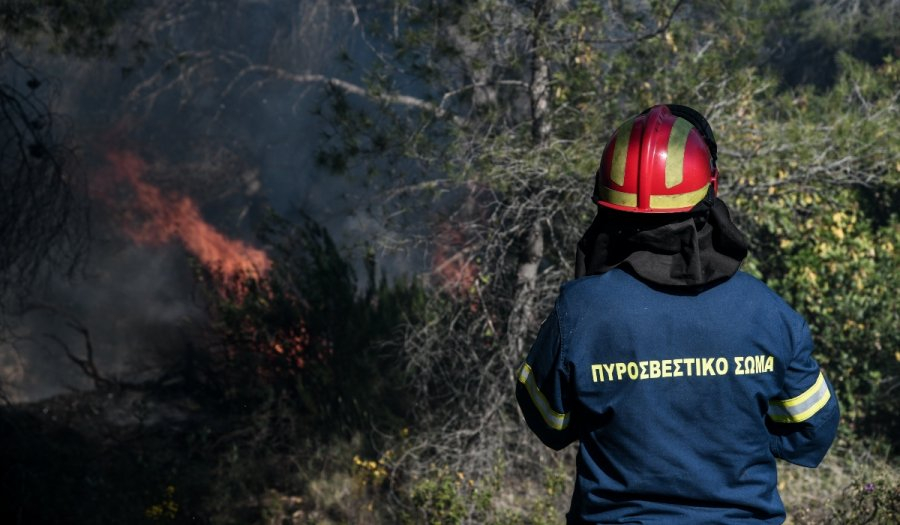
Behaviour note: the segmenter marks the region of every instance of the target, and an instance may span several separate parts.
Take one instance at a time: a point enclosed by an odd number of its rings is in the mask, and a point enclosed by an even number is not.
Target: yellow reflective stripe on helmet
[[[625,167],[633,124],[632,119],[621,126],[617,132],[617,136],[614,147],[610,173],[610,179],[620,186],[624,185],[625,179]]]
[[[831,396],[828,386],[821,371],[814,385],[798,396],[785,400],[770,400],[768,416],[776,422],[789,423],[797,423],[807,420],[818,412],[830,400]]]
[[[524,385],[534,405],[548,426],[556,430],[563,430],[568,426],[569,422],[570,414],[566,413],[558,413],[551,408],[549,402],[544,395],[539,389],[535,381],[531,367],[526,363],[522,366],[517,380]]]
[[[599,196],[602,201],[621,206],[632,207],[637,207],[637,194],[622,192],[603,187],[599,187]]]
[[[706,195],[709,187],[705,186],[698,190],[681,194],[669,195],[650,195],[650,208],[654,210],[674,209],[690,207],[700,202]]]
[[[666,188],[671,188],[680,184],[683,180],[683,169],[685,153],[685,147],[688,139],[689,131],[694,128],[687,120],[680,118],[676,118],[670,133],[667,149],[667,154],[665,172],[665,184]]]
[[[650,208],[656,211],[674,209],[682,209],[690,207],[700,202],[706,195],[708,191],[708,185],[695,191],[680,194],[670,195],[650,195]],[[601,186],[598,190],[600,200],[612,204],[625,207],[637,208],[637,194],[617,191],[612,189]]]

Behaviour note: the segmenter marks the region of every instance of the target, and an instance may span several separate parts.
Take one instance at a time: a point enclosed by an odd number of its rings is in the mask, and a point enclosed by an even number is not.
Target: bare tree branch
[[[19,62],[0,44],[0,66],[6,73],[0,84],[0,236],[3,240],[3,248],[0,252],[0,296],[13,288],[23,296],[40,271],[53,261],[71,269],[78,261],[86,246],[88,233],[87,208],[83,198],[84,181],[71,166],[72,154],[67,145],[66,124],[53,112],[50,104],[53,96],[52,85],[36,71]]]
[[[678,0],[663,22],[654,30],[639,35],[635,35],[624,38],[610,39],[583,39],[584,42],[594,44],[621,44],[634,43],[654,38],[665,33],[670,27],[675,15],[683,4],[685,0]]]

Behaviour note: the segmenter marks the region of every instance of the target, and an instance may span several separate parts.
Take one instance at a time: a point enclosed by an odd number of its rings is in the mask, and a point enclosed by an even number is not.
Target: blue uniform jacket
[[[565,283],[525,362],[517,372],[517,399],[528,425],[545,444],[557,450],[579,440],[575,488],[568,523],[782,523],[786,514],[776,487],[776,457],[811,468],[819,464],[833,441],[840,414],[832,387],[811,355],[812,343],[806,322],[764,283],[740,271],[726,281],[700,293],[681,295],[661,292],[619,269]]]

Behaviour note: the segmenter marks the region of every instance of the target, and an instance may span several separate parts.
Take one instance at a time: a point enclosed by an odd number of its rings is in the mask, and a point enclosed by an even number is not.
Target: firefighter
[[[594,201],[599,207],[596,217],[578,244],[575,280],[564,284],[526,359],[517,371],[516,396],[528,426],[544,444],[558,450],[578,440],[575,487],[567,523],[782,523],[786,515],[776,484],[776,457],[806,467],[817,467],[834,440],[840,413],[833,388],[813,358],[811,336],[805,320],[763,283],[738,269],[747,254],[747,242],[717,195],[716,141],[707,121],[695,110],[680,105],[657,105],[626,121],[611,135],[595,177]]]

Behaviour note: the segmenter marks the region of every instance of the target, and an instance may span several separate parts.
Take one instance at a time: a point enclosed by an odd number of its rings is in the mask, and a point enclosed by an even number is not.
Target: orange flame
[[[111,166],[110,176],[114,182],[127,182],[134,191],[130,201],[125,208],[134,212],[140,216],[140,225],[125,225],[125,232],[138,244],[162,244],[177,238],[189,252],[196,256],[206,268],[222,274],[225,279],[232,282],[245,277],[262,278],[271,267],[271,261],[264,251],[254,248],[239,240],[228,238],[204,220],[196,204],[189,197],[172,193],[165,194],[158,188],[142,179],[147,164],[137,155],[129,151],[109,151],[106,156]]]
[[[455,295],[465,295],[473,286],[479,273],[478,266],[466,249],[467,239],[461,231],[445,223],[438,230],[436,236],[436,247],[432,255],[432,275],[437,278],[440,288]]]

